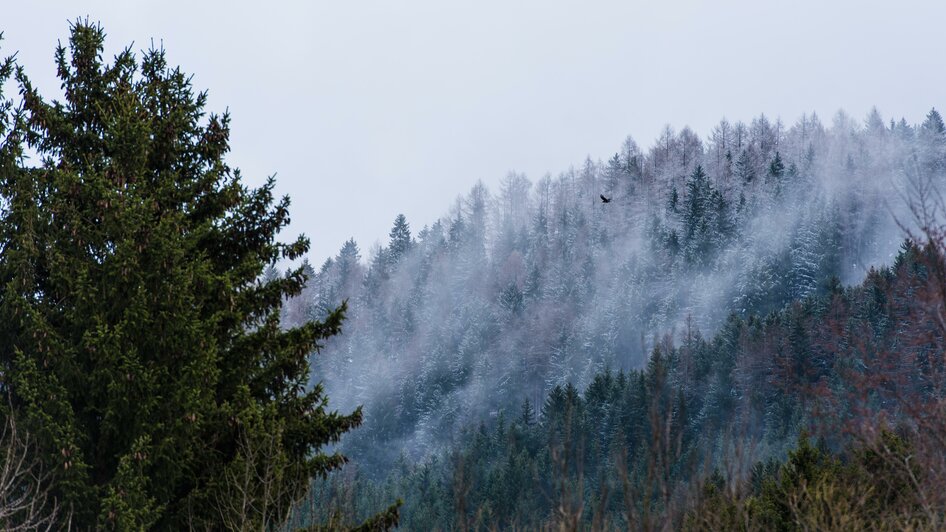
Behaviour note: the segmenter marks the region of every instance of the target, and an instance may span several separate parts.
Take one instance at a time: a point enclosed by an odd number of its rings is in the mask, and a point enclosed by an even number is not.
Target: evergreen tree
[[[753,161],[748,149],[741,151],[736,162],[736,174],[742,184],[747,185],[753,182],[755,178],[755,170]]]
[[[403,214],[399,214],[396,218],[393,226],[389,234],[390,238],[388,249],[388,259],[392,265],[397,265],[411,248],[413,243],[408,222]]]
[[[613,195],[619,188],[626,175],[626,169],[625,164],[622,160],[619,153],[615,153],[608,161],[605,176],[605,184],[602,193],[609,195]]]
[[[519,419],[519,423],[525,427],[529,427],[535,423],[535,410],[531,402],[526,398],[521,406]]]
[[[687,181],[687,193],[683,215],[683,219],[685,230],[685,236],[688,241],[695,237],[695,236],[705,221],[709,201],[712,191],[707,177],[701,166],[698,165]]]
[[[511,283],[499,293],[499,304],[506,310],[515,315],[521,314],[524,298],[522,291],[517,286],[515,283]]]
[[[946,136],[946,126],[939,112],[933,108],[927,115],[920,129],[922,133],[941,137]]]
[[[275,237],[288,223],[288,198],[273,200],[273,179],[258,189],[247,188],[227,163],[229,116],[205,115],[206,93],[193,93],[188,75],[167,66],[163,50],[149,50],[139,59],[126,48],[109,65],[102,60],[104,32],[99,26],[80,21],[72,26],[69,46],[56,49],[56,61],[65,99],[46,101],[21,70],[17,74],[24,105],[0,148],[0,198],[5,207],[0,218],[0,370],[13,406],[36,442],[36,454],[57,476],[57,495],[78,529],[215,528],[238,508],[253,509],[239,525],[257,529],[276,525],[313,478],[343,465],[344,457],[319,450],[361,422],[360,410],[348,415],[327,412],[321,386],[310,386],[309,354],[340,328],[346,307],[337,308],[324,319],[284,331],[278,321],[283,300],[301,292],[306,279],[301,268],[262,280],[266,266],[300,257],[309,247],[303,236],[282,244]],[[21,139],[41,157],[42,167],[23,168]],[[237,489],[234,479],[253,479]]]
[[[710,205],[713,210],[712,217],[713,225],[712,230],[710,235],[713,240],[716,249],[723,249],[734,235],[736,231],[736,225],[730,208],[729,203],[719,190],[713,190],[710,199]]]
[[[678,208],[679,199],[679,195],[675,186],[671,190],[668,203],[668,210],[672,213],[676,213]]]
[[[886,133],[886,128],[882,118],[877,108],[873,106],[865,122],[867,131],[872,135],[876,137],[883,137]]]
[[[920,159],[928,176],[936,176],[946,169],[946,126],[941,115],[933,108],[927,115],[925,120],[918,130],[919,150]]]
[[[904,142],[910,142],[914,140],[915,136],[915,129],[908,124],[905,118],[901,118],[901,120],[897,123],[895,127],[895,131],[898,137]]]
[[[360,263],[361,258],[359,248],[353,237],[345,242],[335,260],[339,270],[340,283],[343,287],[348,285],[351,279],[352,273],[356,270]]]
[[[713,218],[717,208],[725,209],[724,205],[718,202],[722,197],[717,198],[707,176],[702,167],[698,165],[687,181],[687,195],[683,212],[684,238],[684,244],[689,260],[699,262],[707,255],[711,241],[716,237],[709,232],[714,228]],[[725,217],[725,212],[721,213]]]
[[[769,166],[769,170],[768,174],[770,177],[776,184],[780,182],[785,170],[785,165],[781,157],[779,152],[776,152],[774,158],[771,162]]]
[[[785,172],[785,165],[780,154],[777,150],[773,159],[769,165],[767,176],[768,183],[771,188],[773,196],[779,196],[782,191],[782,179]]]

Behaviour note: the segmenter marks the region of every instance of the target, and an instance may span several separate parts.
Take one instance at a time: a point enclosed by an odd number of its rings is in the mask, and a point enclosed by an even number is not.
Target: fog
[[[925,60],[946,51],[939,34],[946,7],[938,3],[800,2],[790,7],[758,2],[596,3],[579,8],[564,2],[451,5],[426,1],[404,4],[275,3],[264,9],[249,3],[47,2],[9,6],[0,51],[16,57],[43,93],[56,94],[53,49],[79,15],[100,21],[110,35],[105,53],[160,46],[210,94],[208,109],[233,114],[231,162],[252,186],[277,173],[277,192],[292,196],[290,235],[309,234],[315,276],[304,297],[290,305],[287,322],[319,316],[348,297],[351,308],[343,337],[333,340],[315,360],[334,407],[346,410],[365,403],[368,423],[345,442],[359,459],[378,445],[380,463],[402,452],[416,457],[435,450],[465,427],[568,380],[581,385],[600,368],[639,368],[656,338],[691,327],[709,335],[731,313],[766,312],[821,288],[832,275],[849,284],[860,280],[870,266],[890,262],[902,238],[902,193],[923,142],[914,129],[946,86],[946,72]],[[397,214],[404,213],[415,243],[392,262],[388,230]],[[697,164],[706,172],[705,197],[689,206],[688,183]],[[874,105],[897,112],[896,124],[869,114]],[[341,244],[353,236],[359,255],[337,256]],[[777,151],[785,166],[777,180],[768,175]],[[679,207],[668,208],[675,188]]]
[[[938,149],[946,135],[939,113],[931,112],[921,126],[885,119],[875,110],[861,120],[838,111],[826,126],[817,115],[806,115],[790,126],[761,115],[747,123],[722,121],[705,133],[668,128],[644,150],[628,137],[612,155],[579,163],[554,176],[506,175],[495,190],[478,183],[432,224],[398,219],[385,245],[362,250],[350,241],[336,257],[314,267],[309,289],[287,307],[287,323],[320,316],[347,299],[350,309],[344,332],[315,357],[316,374],[325,386],[334,408],[346,410],[365,404],[366,425],[345,439],[342,446],[359,463],[383,468],[402,455],[417,459],[442,449],[466,428],[503,411],[514,411],[525,398],[540,404],[550,387],[570,381],[581,389],[602,369],[640,369],[656,342],[677,340],[684,334],[710,335],[731,315],[763,315],[805,296],[861,281],[870,268],[892,263],[912,220],[905,202],[914,180],[940,174],[943,161]]]

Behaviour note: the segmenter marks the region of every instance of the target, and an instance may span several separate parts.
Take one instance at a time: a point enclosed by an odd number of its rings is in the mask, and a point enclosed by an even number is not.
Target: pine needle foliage
[[[289,223],[288,198],[274,199],[272,178],[259,188],[248,188],[227,161],[230,116],[206,113],[207,92],[194,92],[189,75],[168,65],[163,48],[135,54],[127,48],[108,62],[103,60],[104,30],[86,20],[73,23],[68,44],[57,47],[55,58],[63,99],[44,99],[22,68],[0,63],[0,82],[12,76],[19,85],[21,104],[0,106],[0,325],[0,384],[37,444],[42,461],[56,472],[57,494],[80,529],[212,528],[242,509],[241,526],[259,529],[283,520],[313,478],[340,467],[346,458],[319,450],[361,422],[361,410],[345,415],[329,411],[321,385],[312,385],[308,356],[323,340],[340,332],[345,304],[323,318],[286,331],[279,323],[282,302],[301,291],[306,280],[301,267],[269,279],[262,275],[267,267],[303,256],[310,244],[303,236],[281,243],[276,237]]]

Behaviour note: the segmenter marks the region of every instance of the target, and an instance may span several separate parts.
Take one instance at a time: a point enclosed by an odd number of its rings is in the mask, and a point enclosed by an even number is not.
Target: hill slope
[[[945,143],[942,119],[933,110],[923,124],[885,123],[873,112],[862,126],[840,112],[827,128],[815,116],[804,117],[790,128],[761,116],[748,125],[720,122],[705,142],[687,128],[675,134],[670,128],[645,153],[629,138],[608,162],[586,161],[580,168],[533,182],[511,173],[495,193],[478,184],[440,220],[413,233],[403,216],[395,221],[389,244],[371,251],[364,263],[357,245],[350,242],[314,274],[303,297],[289,304],[286,321],[321,315],[347,298],[351,310],[342,336],[332,341],[314,362],[334,405],[343,410],[364,403],[366,425],[343,443],[346,453],[369,469],[381,473],[403,453],[416,459],[451,445],[468,425],[518,408],[524,398],[540,404],[551,389],[570,382],[582,390],[606,369],[642,369],[660,336],[719,331],[732,313],[744,317],[780,309],[790,300],[826,293],[833,277],[847,284],[861,281],[870,266],[892,262],[904,235],[896,220],[912,220],[903,199],[921,179],[942,175]]]

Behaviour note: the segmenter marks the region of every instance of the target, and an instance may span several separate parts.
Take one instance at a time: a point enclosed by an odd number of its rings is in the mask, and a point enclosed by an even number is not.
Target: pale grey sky
[[[278,192],[293,197],[291,233],[305,232],[312,240],[311,258],[317,265],[353,235],[365,253],[374,241],[385,241],[395,215],[404,212],[415,231],[444,213],[454,199],[480,179],[492,186],[510,170],[526,173],[532,180],[580,164],[587,155],[606,160],[629,134],[646,149],[668,122],[678,130],[687,124],[704,138],[719,119],[748,120],[762,112],[790,124],[804,112],[817,111],[826,123],[839,108],[860,119],[876,104],[883,115],[919,123],[931,106],[946,106],[945,1],[798,0],[645,1],[410,1],[352,0],[292,2],[194,1],[60,1],[13,2],[3,7],[1,54],[17,51],[20,63],[48,95],[58,88],[52,56],[57,39],[67,39],[69,21],[85,15],[102,23],[108,34],[108,55],[133,42],[138,50],[162,39],[170,60],[192,74],[195,88],[210,90],[209,110],[230,109],[233,118],[231,161],[252,185],[277,172]]]

